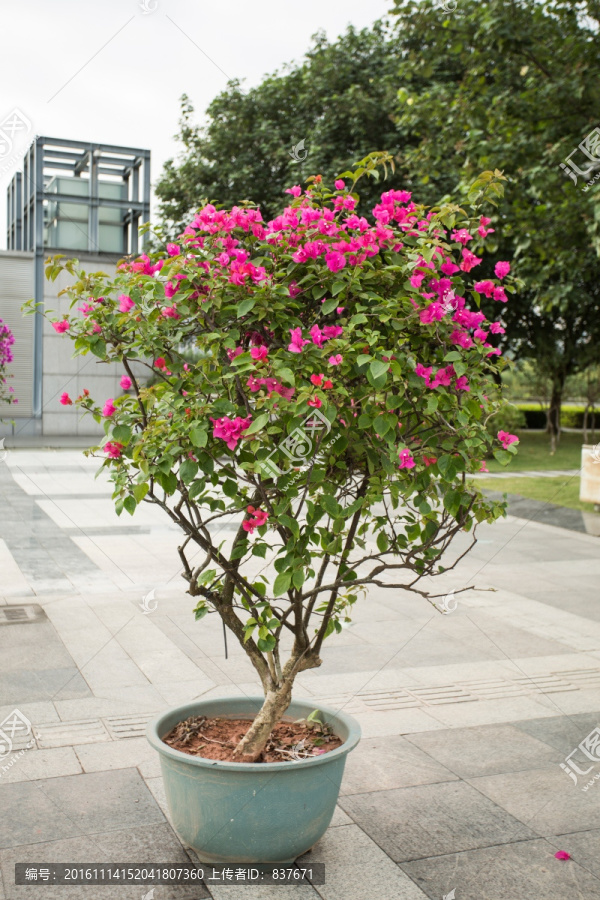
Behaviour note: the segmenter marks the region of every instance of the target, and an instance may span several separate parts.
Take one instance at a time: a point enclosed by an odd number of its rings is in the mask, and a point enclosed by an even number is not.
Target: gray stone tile
[[[469,779],[469,783],[500,807],[533,830],[536,834],[545,836],[596,828],[600,817],[600,791],[596,785],[584,793],[560,768],[558,762],[554,765],[505,775],[485,776]]]
[[[99,833],[94,835],[26,845],[0,852],[0,864],[6,888],[6,900],[31,900],[32,896],[45,900],[90,900],[94,898],[110,900],[138,900],[149,891],[149,885],[57,886],[47,886],[34,892],[31,886],[14,886],[14,866],[16,862],[25,863],[140,863],[144,864],[171,863],[189,865],[191,861],[170,827],[166,824],[138,827],[124,831]],[[211,895],[201,883],[197,886],[156,886],[155,891],[155,900],[200,900]]]
[[[547,745],[512,725],[493,725],[413,734],[406,738],[457,775],[463,778],[481,775],[504,773],[540,767],[543,763],[556,761],[556,751]]]
[[[409,743],[402,735],[362,740],[347,758],[341,792],[344,795],[386,790],[415,785],[456,780],[456,775],[437,761]],[[447,732],[442,732],[448,741]]]
[[[527,839],[535,836],[534,832],[483,796],[470,785],[460,782],[451,782],[405,788],[382,792],[340,797],[340,805],[365,832],[393,859],[398,862]]]
[[[567,850],[575,862],[587,869],[600,879],[600,830],[596,829],[587,831],[550,837],[546,840],[553,846],[554,850]]]
[[[40,670],[20,670],[12,672],[4,672],[0,674],[0,704],[21,703],[32,702],[53,699],[77,699],[91,696],[91,690],[75,666],[67,668]]]
[[[40,750],[33,748],[27,750],[6,772],[7,759],[0,764],[0,784],[27,781],[78,774],[83,770],[72,747],[61,747],[53,749]]]
[[[164,823],[164,817],[136,768],[119,770],[53,778],[41,780],[0,785],[0,847],[10,847],[105,831],[112,831],[139,826]]]
[[[401,868],[415,880],[429,898],[436,900],[456,890],[456,900],[600,900],[600,880],[573,860],[563,861],[554,858],[555,848],[545,840],[537,839],[415,861],[401,864]]]
[[[529,720],[513,723],[516,728],[549,745],[557,751],[561,758],[572,751],[600,722],[600,712],[595,712]]]
[[[311,861],[325,863],[325,885],[319,885],[318,890],[323,900],[363,900],[367,897],[379,900],[424,900],[426,895],[415,884],[383,851],[367,834],[355,825],[329,829],[312,850],[297,860],[299,866],[309,865]]]

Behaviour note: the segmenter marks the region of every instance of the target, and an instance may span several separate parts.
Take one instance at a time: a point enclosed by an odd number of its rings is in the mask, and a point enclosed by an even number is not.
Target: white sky
[[[200,119],[210,100],[226,86],[227,76],[246,79],[245,86],[252,86],[284,63],[300,59],[310,43],[311,35],[322,28],[332,40],[350,23],[362,28],[388,12],[391,0],[233,0],[207,3],[187,0],[0,0],[4,36],[0,64],[0,122],[17,107],[32,124],[29,133],[16,138],[12,150],[0,158],[0,248],[6,248],[5,190],[34,134],[67,139],[95,141],[151,149],[153,183],[158,179],[164,161],[179,152],[174,137],[178,129],[179,97],[187,92]],[[141,4],[153,11],[144,13]]]

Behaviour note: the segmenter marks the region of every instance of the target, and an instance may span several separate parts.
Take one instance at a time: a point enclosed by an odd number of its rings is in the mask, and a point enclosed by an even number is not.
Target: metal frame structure
[[[150,151],[105,144],[59,139],[37,136],[25,154],[22,173],[15,173],[7,191],[7,233],[8,249],[34,252],[35,259],[35,298],[38,303],[44,303],[44,260],[48,250],[44,243],[44,211],[51,201],[88,206],[87,254],[114,257],[114,253],[102,253],[99,248],[99,209],[106,207],[122,210],[122,218],[124,255],[139,253],[138,230],[140,224],[150,219]],[[42,416],[43,316],[36,312],[34,324],[34,383],[33,414],[37,419]],[[60,173],[89,182],[89,189],[85,195],[52,192],[48,191],[48,184]],[[99,176],[107,176],[114,182],[126,185],[127,199],[99,197]],[[68,247],[55,247],[52,251],[73,255],[75,251]]]

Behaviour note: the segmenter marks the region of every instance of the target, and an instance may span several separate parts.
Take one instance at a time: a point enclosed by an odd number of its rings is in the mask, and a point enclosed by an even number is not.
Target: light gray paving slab
[[[439,731],[409,735],[406,741],[415,745],[460,777],[464,777],[511,772],[539,767],[543,763],[556,761],[556,751],[544,743],[530,736],[512,725],[493,725],[473,728]]]
[[[411,744],[407,739],[401,736],[388,736],[386,737],[363,740],[347,757],[341,793],[345,795],[393,789],[414,785],[457,780],[457,776],[434,758]]]
[[[431,900],[438,900],[449,895],[455,896],[457,900],[600,900],[600,880],[586,868],[572,860],[562,861],[554,858],[555,847],[543,839],[538,839],[407,862],[402,863],[401,868],[413,878]]]
[[[149,744],[145,737],[123,739],[118,741],[85,744],[75,747],[76,754],[85,772],[94,772],[136,767],[145,779],[160,776],[160,768],[159,755]]]
[[[450,782],[340,797],[340,805],[363,830],[396,862],[527,839],[536,836],[535,832],[469,785],[461,782]]]
[[[591,830],[548,837],[547,840],[555,850],[565,850],[570,853],[573,860],[591,872],[600,880],[600,829]]]
[[[122,769],[105,772],[76,775],[0,785],[0,808],[4,812],[0,819],[0,846],[11,847],[105,831],[115,831],[145,825],[164,824],[164,817],[136,769]]]
[[[296,860],[299,866],[310,865],[311,861],[325,863],[325,885],[319,885],[318,890],[323,900],[364,900],[370,896],[379,900],[424,900],[426,895],[416,885],[365,832],[355,825],[329,829],[310,852]]]
[[[561,758],[573,750],[600,722],[600,711],[593,711],[588,713],[539,719],[535,719],[514,723],[518,729],[555,749]]]
[[[70,746],[47,750],[29,749],[6,772],[4,770],[8,761],[4,760],[0,764],[0,784],[5,784],[23,781],[35,781],[41,779],[79,774],[82,770],[81,766],[74,751]]]
[[[580,785],[576,785],[560,767],[558,759],[555,765],[506,775],[485,776],[469,779],[470,784],[537,834],[544,836],[596,828],[600,819],[600,790],[596,784],[586,793],[580,787],[588,780],[582,777]]]
[[[0,852],[0,860],[4,881],[7,886],[6,900],[66,900],[135,900],[139,900],[149,892],[150,885],[52,886],[14,886],[14,862],[76,863],[132,863],[152,864],[170,862],[182,865],[193,864],[169,826],[152,824],[122,831],[102,832],[92,835],[25,845]],[[211,896],[202,884],[191,886],[155,886],[154,900],[198,900]]]

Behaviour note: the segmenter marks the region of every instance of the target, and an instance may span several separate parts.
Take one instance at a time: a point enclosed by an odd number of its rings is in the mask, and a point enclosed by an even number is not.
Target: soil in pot
[[[192,716],[175,726],[163,739],[166,744],[175,749],[187,754],[215,760],[240,762],[234,755],[235,748],[248,729],[251,720],[200,716]],[[306,759],[329,752],[342,745],[343,741],[333,734],[331,727],[318,721],[300,720],[296,721],[281,721],[274,727],[269,740],[261,756],[257,761],[267,763]]]

